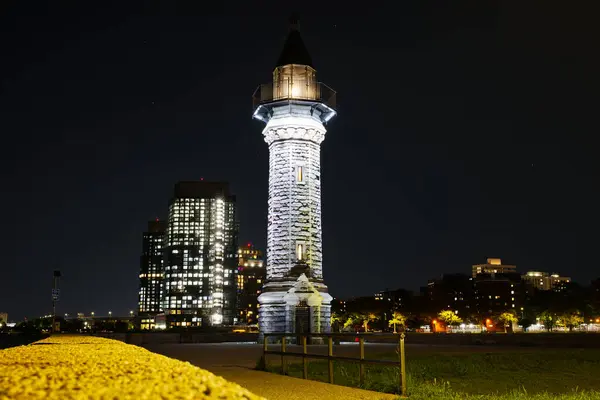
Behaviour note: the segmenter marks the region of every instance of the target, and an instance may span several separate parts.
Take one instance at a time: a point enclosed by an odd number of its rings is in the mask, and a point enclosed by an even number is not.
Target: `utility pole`
[[[61,275],[60,270],[54,270],[53,275],[52,301],[52,326],[51,330],[53,333],[56,332],[55,322],[56,316],[56,303],[59,299],[59,282]]]

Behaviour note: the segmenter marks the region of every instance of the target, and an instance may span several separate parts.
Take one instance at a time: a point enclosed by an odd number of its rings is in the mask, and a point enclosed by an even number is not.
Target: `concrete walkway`
[[[262,352],[261,345],[223,343],[225,344],[165,344],[145,346],[148,350],[174,358],[189,362],[201,368],[206,369],[228,380],[239,384],[254,393],[270,400],[336,400],[340,399],[357,400],[388,400],[397,399],[398,396],[319,382],[290,377],[277,374],[258,371],[253,369]],[[349,346],[346,351],[355,352],[359,349]],[[320,353],[317,348],[315,352]]]
[[[290,377],[272,373],[264,372],[238,367],[212,367],[210,371],[230,381],[238,384],[256,394],[264,397],[269,400],[336,400],[340,399],[349,400],[387,400],[398,399],[395,395],[387,394],[313,381]]]

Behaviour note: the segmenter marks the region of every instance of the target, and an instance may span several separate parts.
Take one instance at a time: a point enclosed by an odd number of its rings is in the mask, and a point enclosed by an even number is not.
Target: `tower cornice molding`
[[[269,146],[276,141],[288,140],[292,139],[310,141],[320,145],[323,141],[325,137],[326,131],[325,127],[319,122],[311,118],[297,117],[288,117],[284,118],[271,119],[263,131],[264,139]]]

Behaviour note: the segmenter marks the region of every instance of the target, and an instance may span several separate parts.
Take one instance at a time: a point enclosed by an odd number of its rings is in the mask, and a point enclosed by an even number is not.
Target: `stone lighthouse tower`
[[[322,262],[320,145],[325,138],[326,130],[324,126],[335,114],[335,92],[317,80],[313,63],[300,35],[297,18],[291,17],[290,28],[283,50],[273,71],[272,82],[258,86],[254,96],[254,118],[267,123],[262,132],[269,147],[268,231],[267,248],[266,280],[259,298],[259,322],[261,333],[278,332],[330,332],[330,304],[332,299],[323,281]]]

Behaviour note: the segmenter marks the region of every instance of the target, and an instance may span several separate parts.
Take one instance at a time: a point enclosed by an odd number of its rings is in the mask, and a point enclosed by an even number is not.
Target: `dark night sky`
[[[471,264],[496,256],[522,270],[537,269],[569,275],[583,284],[600,275],[596,253],[599,199],[597,154],[599,69],[594,13],[547,4],[513,5],[476,1],[451,2],[409,1],[352,8],[328,2],[311,10],[300,9],[301,30],[321,80],[338,91],[339,117],[331,123],[322,149],[324,273],[332,295],[340,297],[371,293],[387,287],[415,289],[444,272],[469,272]],[[141,235],[149,218],[164,217],[173,184],[179,180],[228,180],[237,196],[242,242],[251,241],[264,249],[266,240],[268,149],[261,136],[262,124],[251,120],[251,95],[258,84],[268,81],[287,31],[287,18],[296,2],[225,2],[222,9],[175,7],[172,1],[157,7],[129,1],[94,9],[89,1],[67,7],[13,1],[0,5],[0,117],[3,226],[1,240],[0,309],[15,319],[49,313],[52,269],[59,268],[64,274],[59,312],[125,313],[135,308]]]

